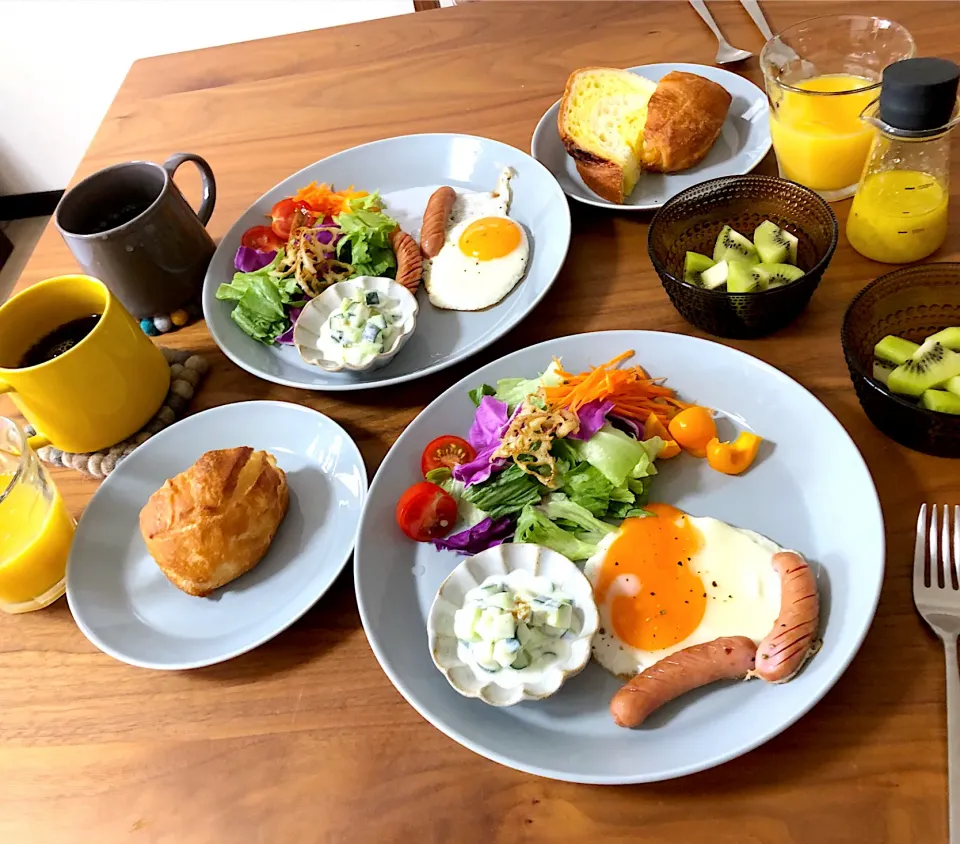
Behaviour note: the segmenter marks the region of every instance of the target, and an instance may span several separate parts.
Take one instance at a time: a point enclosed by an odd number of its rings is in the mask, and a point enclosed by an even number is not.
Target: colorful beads
[[[142,319],[140,323],[141,328],[149,337],[167,333],[202,318],[202,309],[198,301],[192,301],[185,306],[174,311],[171,314]]]
[[[169,316],[174,326],[180,327],[185,325],[189,320],[189,313],[184,309],[178,309]]]
[[[160,333],[155,326],[154,320],[147,318],[140,320],[140,327],[147,336],[156,336]]]
[[[153,319],[154,326],[157,332],[162,334],[167,333],[172,330],[173,324],[170,317],[162,316],[158,316]]]

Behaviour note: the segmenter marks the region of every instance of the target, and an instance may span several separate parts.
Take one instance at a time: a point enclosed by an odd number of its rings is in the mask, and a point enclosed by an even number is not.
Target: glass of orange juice
[[[10,613],[21,613],[46,607],[64,594],[67,559],[76,523],[68,512],[60,495],[37,456],[28,445],[26,436],[18,425],[9,419],[0,416],[0,610]]]
[[[830,202],[849,197],[855,193],[875,131],[860,119],[861,111],[878,97],[883,69],[894,62],[914,56],[915,46],[912,36],[903,26],[881,18],[855,15],[836,15],[811,19],[785,29],[766,43],[760,58],[770,105],[771,134],[781,176],[814,189]]]

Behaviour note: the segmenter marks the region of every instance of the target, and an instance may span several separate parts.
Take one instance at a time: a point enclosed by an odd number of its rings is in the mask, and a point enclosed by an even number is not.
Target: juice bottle
[[[959,118],[955,117],[960,67],[951,61],[932,57],[899,61],[884,70],[880,100],[864,110],[864,122],[875,126],[878,130],[848,217],[846,232],[850,244],[865,257],[884,263],[907,263],[923,259],[937,250],[946,237],[949,188],[950,130]]]
[[[26,445],[24,437],[17,449],[5,450],[20,431],[10,420],[0,418],[0,610],[13,613],[29,611],[47,606],[64,593],[66,564],[75,526],[60,495],[35,455]]]

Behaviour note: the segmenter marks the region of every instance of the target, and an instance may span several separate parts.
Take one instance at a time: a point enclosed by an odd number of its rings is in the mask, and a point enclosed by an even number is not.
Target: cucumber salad
[[[485,579],[482,584],[466,593],[463,606],[454,614],[454,632],[458,640],[460,658],[467,664],[489,674],[505,670],[538,669],[564,656],[567,645],[562,638],[570,631],[576,633],[576,618],[572,599],[560,591],[546,578],[534,576],[523,570],[516,570],[507,575],[493,575]]]
[[[361,291],[353,296],[343,300],[340,307],[330,315],[321,328],[319,346],[322,353],[328,358],[343,363],[360,366],[389,349],[397,335],[397,324],[401,319],[398,302],[377,291]]]

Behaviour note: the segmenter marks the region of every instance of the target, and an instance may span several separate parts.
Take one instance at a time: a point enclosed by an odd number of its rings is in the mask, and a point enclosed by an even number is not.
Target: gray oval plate
[[[556,178],[565,194],[581,202],[599,207],[631,211],[654,210],[680,192],[701,182],[718,177],[748,173],[762,161],[771,147],[768,101],[765,94],[749,80],[724,69],[694,64],[669,63],[645,65],[627,69],[654,82],[673,70],[697,74],[716,82],[728,90],[733,100],[720,136],[704,160],[690,169],[674,174],[644,173],[633,192],[623,204],[612,203],[600,197],[587,187],[578,173],[573,159],[567,154],[557,128],[560,100],[551,106],[540,121],[533,135],[531,146],[533,156],[547,167]]]
[[[242,368],[269,381],[301,389],[340,391],[374,388],[414,380],[454,364],[483,349],[518,324],[548,292],[565,261],[572,228],[568,203],[555,179],[544,166],[520,150],[495,140],[459,134],[425,134],[390,138],[345,150],[311,165],[280,183],[259,199],[241,216],[221,241],[207,271],[203,292],[203,309],[209,331],[225,355]],[[244,230],[262,223],[274,204],[312,181],[382,193],[387,211],[406,231],[418,237],[423,211],[431,193],[442,184],[477,191],[493,191],[504,167],[513,168],[511,217],[525,227],[531,244],[531,256],[526,276],[502,302],[481,312],[442,311],[430,304],[422,287],[418,295],[421,307],[416,331],[397,357],[382,369],[359,373],[328,373],[303,361],[292,346],[264,346],[243,333],[230,318],[231,303],[216,300],[216,288],[234,276],[233,260]]]
[[[814,706],[840,677],[860,647],[875,613],[884,573],[884,529],[878,498],[868,469],[845,429],[809,391],[771,366],[732,348],[688,336],[648,331],[615,331],[564,337],[524,349],[485,366],[438,397],[406,429],[385,458],[372,483],[359,531],[353,571],[364,629],[379,662],[394,685],[423,717],[454,740],[486,757],[519,770],[566,781],[603,784],[637,783],[668,779],[712,767],[747,752],[780,733]],[[719,435],[728,440],[737,428],[751,428],[766,439],[758,461],[741,477],[724,476],[687,454],[662,463],[652,496],[699,516],[711,516],[770,537],[783,547],[801,550],[816,568],[822,601],[822,648],[794,681],[778,686],[755,681],[702,688],[660,709],[641,729],[627,730],[614,725],[608,705],[620,682],[593,663],[547,700],[498,709],[460,696],[431,662],[425,622],[436,590],[462,558],[404,538],[395,521],[396,501],[406,488],[420,479],[420,453],[430,440],[443,434],[467,435],[475,410],[467,391],[500,378],[537,376],[558,355],[569,371],[579,372],[630,349],[651,375],[665,378],[682,396],[719,411]]]

